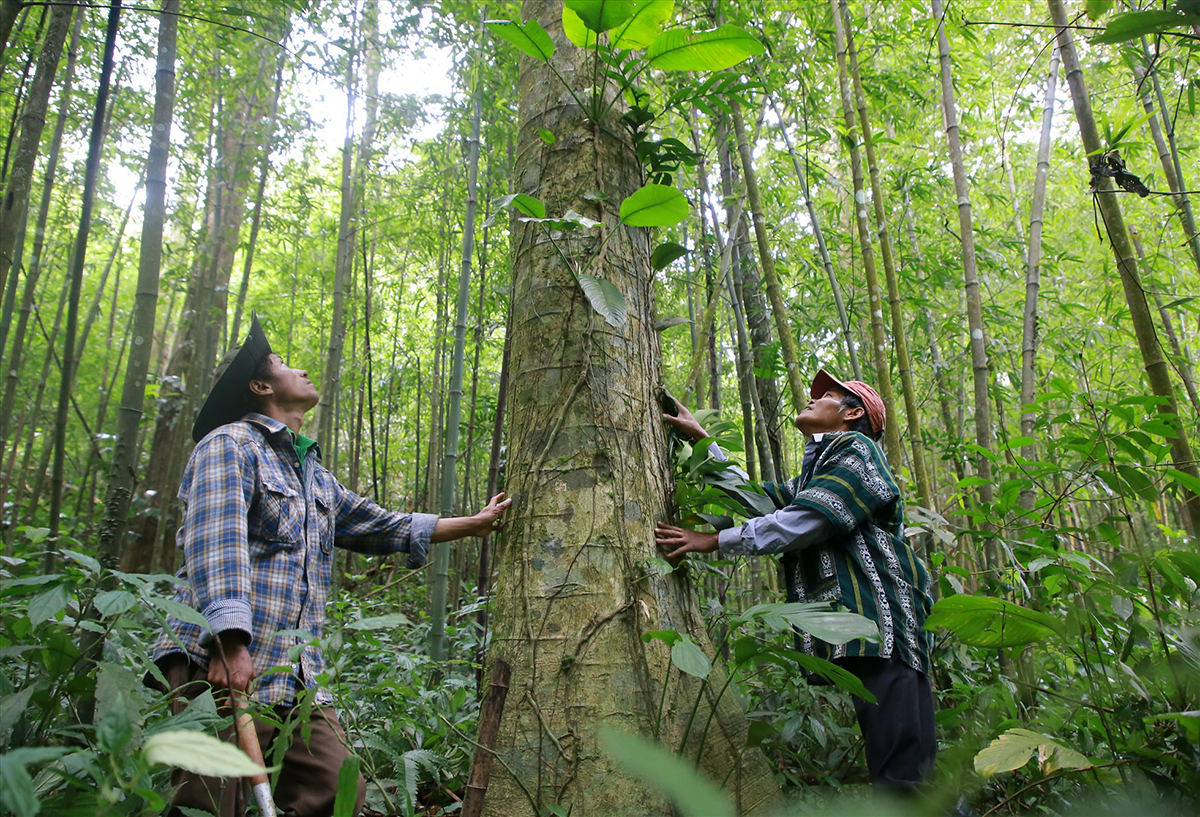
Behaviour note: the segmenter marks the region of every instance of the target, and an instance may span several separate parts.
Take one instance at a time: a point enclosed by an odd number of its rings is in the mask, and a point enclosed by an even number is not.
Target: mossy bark
[[[640,734],[677,749],[686,736],[685,757],[700,758],[700,771],[726,788],[740,812],[753,813],[774,803],[778,788],[759,749],[746,750],[746,719],[716,670],[705,685],[673,668],[665,645],[641,640],[645,632],[668,629],[687,634],[712,655],[686,568],[660,577],[646,563],[656,555],[652,525],[667,516],[671,485],[666,436],[655,395],[661,381],[660,348],[653,328],[654,300],[650,230],[619,225],[618,204],[642,184],[640,166],[619,117],[620,102],[599,122],[589,118],[547,65],[523,57],[519,87],[521,129],[517,160],[517,190],[540,198],[551,216],[573,210],[603,223],[590,231],[546,233],[534,223],[514,223],[509,448],[506,488],[516,501],[498,548],[491,655],[512,665],[512,677],[484,812],[495,815],[533,815],[556,803],[576,814],[671,814],[673,808],[661,795],[623,774],[601,748],[597,737],[604,727]],[[561,32],[561,1],[525,0],[523,19],[538,19],[556,42],[552,63],[581,101],[591,100],[592,54],[570,45]],[[623,292],[629,319],[615,328],[594,312],[572,276],[567,259],[578,268],[597,253],[588,273],[607,279]],[[555,134],[553,146],[541,141],[539,128]],[[604,190],[604,202],[587,194]]]

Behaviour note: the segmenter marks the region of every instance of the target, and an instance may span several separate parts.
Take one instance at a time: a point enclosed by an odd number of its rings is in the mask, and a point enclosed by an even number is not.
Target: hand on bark
[[[662,418],[683,437],[694,441],[698,441],[709,436],[705,430],[698,422],[689,410],[677,399],[672,397],[675,403],[677,413],[673,415],[663,412]]]
[[[248,691],[255,674],[252,660],[247,647],[245,634],[237,630],[230,630],[221,633],[211,649],[207,680],[217,689],[231,689],[242,692]]]
[[[492,498],[483,509],[472,517],[475,528],[474,536],[483,537],[495,532],[503,525],[503,515],[513,503],[511,498],[505,499],[505,493],[501,492]]]
[[[711,553],[718,550],[719,541],[717,533],[702,533],[663,523],[657,523],[655,529],[656,544],[663,549],[674,548],[666,555],[668,559],[680,557],[689,552],[700,553]]]

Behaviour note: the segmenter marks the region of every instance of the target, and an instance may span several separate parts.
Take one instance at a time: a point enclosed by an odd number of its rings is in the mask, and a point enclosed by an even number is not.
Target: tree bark
[[[654,310],[650,231],[618,224],[616,205],[640,186],[640,166],[617,118],[624,110],[619,98],[604,122],[587,118],[544,63],[521,58],[517,189],[541,198],[550,214],[573,209],[603,223],[596,231],[570,238],[567,254],[574,261],[595,252],[610,230],[602,264],[591,267],[624,293],[628,317],[623,326],[610,326],[592,310],[563,260],[533,223],[514,226],[513,248],[511,416],[507,485],[515,500],[499,555],[490,661],[505,660],[512,668],[512,687],[497,740],[498,763],[486,796],[485,814],[533,815],[556,803],[578,814],[671,814],[672,808],[661,796],[618,771],[597,745],[601,725],[659,738],[666,745],[679,746],[692,705],[699,701],[698,723],[715,707],[718,713],[700,758],[701,771],[731,787],[743,815],[772,807],[778,789],[759,749],[745,750],[746,723],[732,697],[718,698],[717,668],[704,685],[674,670],[664,645],[643,643],[641,633],[670,627],[707,646],[704,626],[685,569],[663,576],[645,570],[644,560],[657,555],[651,528],[666,516],[671,477],[657,396],[662,379]],[[537,19],[557,44],[552,61],[580,97],[590,97],[591,51],[573,48],[562,33],[560,2],[525,0],[523,19]],[[556,134],[558,148],[547,150],[537,133],[543,127]],[[695,758],[701,741],[698,728],[682,749]],[[663,683],[669,681],[661,723],[655,723]],[[608,192],[605,203],[584,197],[595,188]]]
[[[1152,393],[1161,398],[1159,410],[1164,420],[1175,427],[1177,435],[1169,440],[1174,467],[1197,480],[1200,475],[1179,411],[1167,364],[1157,337],[1120,203],[1112,180],[1104,177],[1098,185],[1094,199],[1099,210],[1116,262],[1142,359]],[[1063,0],[1047,0],[1052,19],[1057,29],[1058,41],[1084,150],[1088,156],[1100,156],[1103,150],[1091,107],[1089,95],[1075,48],[1073,36]],[[1180,485],[1184,503],[1184,510],[1193,531],[1200,529],[1200,495]]]

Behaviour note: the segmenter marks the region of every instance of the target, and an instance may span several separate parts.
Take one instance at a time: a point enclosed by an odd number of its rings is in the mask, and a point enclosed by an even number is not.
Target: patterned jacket
[[[152,654],[155,661],[171,653],[184,652],[200,666],[207,666],[213,634],[234,629],[250,634],[249,648],[258,680],[252,698],[265,704],[289,703],[300,686],[314,686],[326,662],[315,641],[322,633],[330,587],[334,545],[365,554],[407,552],[410,569],[423,564],[437,519],[436,515],[389,512],[344,487],[319,461],[315,445],[301,464],[287,426],[271,418],[252,412],[240,421],[219,427],[201,440],[190,457],[178,495],[186,506],[177,539],[184,561],[176,576],[187,584],[177,591],[176,600],[201,612],[208,621],[209,630],[168,616],[171,633],[161,636]],[[316,703],[330,703],[329,693],[318,688]],[[265,672],[281,665],[291,672]]]
[[[788,602],[833,602],[835,607],[857,613],[878,622],[882,641],[876,644],[860,640],[834,646],[802,633],[800,640],[803,651],[827,659],[858,656],[898,657],[908,665],[929,675],[932,635],[922,629],[932,604],[928,571],[903,533],[904,504],[883,452],[875,441],[858,432],[829,432],[819,441],[810,442],[804,459],[812,464],[797,477],[785,483],[762,486],[780,508],[790,505],[821,515],[836,533],[801,550],[785,553],[783,560]]]

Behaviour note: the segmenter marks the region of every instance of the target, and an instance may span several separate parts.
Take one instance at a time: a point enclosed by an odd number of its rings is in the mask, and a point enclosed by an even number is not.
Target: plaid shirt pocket
[[[322,552],[327,554],[332,552],[334,546],[335,532],[335,521],[334,517],[336,504],[332,498],[326,495],[326,490],[315,490],[314,502],[317,513],[317,523],[316,527]]]
[[[251,532],[249,537],[251,550],[260,549],[266,553],[281,549],[294,550],[304,547],[304,502],[298,490],[271,474],[263,474],[258,512],[250,515]]]

